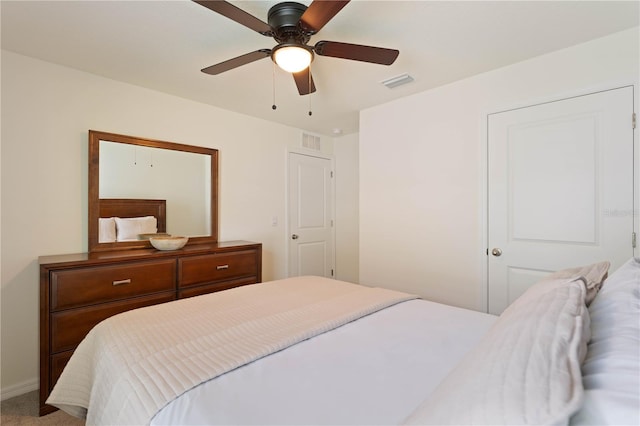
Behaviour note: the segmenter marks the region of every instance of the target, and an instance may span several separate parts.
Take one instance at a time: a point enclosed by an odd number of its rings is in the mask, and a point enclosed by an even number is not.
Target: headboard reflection
[[[102,218],[116,217],[127,218],[149,216],[155,216],[157,220],[158,233],[162,233],[166,232],[166,200],[132,199],[99,199],[99,217]]]

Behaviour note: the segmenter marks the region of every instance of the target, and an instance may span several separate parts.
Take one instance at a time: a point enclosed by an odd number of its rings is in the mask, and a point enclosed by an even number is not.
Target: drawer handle
[[[220,270],[229,269],[229,265],[227,264],[223,265],[219,265],[215,268],[218,270]]]
[[[123,280],[119,280],[113,281],[112,285],[115,286],[127,284],[129,284],[131,283],[131,279],[125,279]]]

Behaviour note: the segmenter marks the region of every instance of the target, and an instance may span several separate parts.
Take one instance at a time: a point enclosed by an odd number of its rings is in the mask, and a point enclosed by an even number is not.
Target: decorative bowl
[[[151,237],[149,240],[153,247],[159,250],[176,250],[182,248],[188,242],[188,237],[174,236],[168,236],[164,237]]]

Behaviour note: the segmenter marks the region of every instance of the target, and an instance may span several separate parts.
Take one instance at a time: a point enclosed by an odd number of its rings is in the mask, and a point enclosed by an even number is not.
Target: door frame
[[[479,190],[481,206],[481,212],[479,219],[482,232],[482,243],[479,249],[481,264],[481,275],[479,297],[477,304],[483,312],[488,312],[489,283],[488,270],[488,198],[489,194],[488,187],[488,175],[489,171],[488,164],[489,116],[495,114],[561,101],[607,91],[629,87],[633,87],[633,110],[638,116],[639,81],[623,81],[615,83],[610,83],[543,97],[535,99],[531,99],[511,104],[501,105],[485,110],[480,118],[481,144],[481,179],[479,179]],[[640,128],[640,117],[638,117],[638,123],[633,131],[633,155],[634,159],[633,182],[633,229],[636,234],[640,234],[638,215],[640,211],[640,197],[637,193],[640,188],[640,184],[638,180],[640,173],[639,169],[640,162],[638,145],[638,132]],[[640,243],[633,249],[634,256],[638,256]]]
[[[335,158],[331,155],[324,154],[320,152],[304,149],[292,147],[288,147],[285,154],[285,209],[285,223],[284,230],[285,252],[285,265],[286,277],[290,277],[290,248],[289,239],[291,234],[290,225],[289,196],[290,184],[290,168],[289,159],[291,154],[301,155],[318,158],[330,161],[330,165],[334,176],[331,180],[331,220],[333,220],[333,225],[331,228],[331,242],[332,254],[330,260],[332,264],[333,274],[332,279],[336,279],[337,274],[336,265],[336,215],[335,172]]]

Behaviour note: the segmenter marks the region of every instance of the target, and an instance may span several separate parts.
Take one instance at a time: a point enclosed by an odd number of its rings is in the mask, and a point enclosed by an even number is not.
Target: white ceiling
[[[299,97],[292,77],[274,68],[268,57],[217,76],[200,73],[201,68],[262,48],[274,47],[274,41],[188,0],[174,1],[19,1],[1,0],[1,47],[7,50],[241,113],[328,135],[339,129],[345,134],[358,131],[358,112],[363,109],[480,73],[639,25],[639,1],[352,1],[310,41],[329,40],[400,49],[399,58],[392,66],[385,66],[317,56],[311,67],[318,92],[310,96]],[[265,21],[267,12],[276,1],[231,1],[237,6]],[[380,81],[408,72],[416,81],[394,89],[385,88]],[[277,110],[273,110],[274,79]]]

